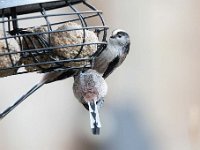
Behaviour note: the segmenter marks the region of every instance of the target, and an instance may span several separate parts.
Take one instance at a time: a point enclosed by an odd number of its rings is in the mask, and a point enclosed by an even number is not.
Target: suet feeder
[[[8,0],[10,1],[0,0],[0,73],[0,77],[21,74],[31,72],[38,72],[43,73],[53,71],[60,71],[74,69],[78,69],[91,68],[95,57],[102,51],[103,47],[106,43],[107,30],[108,28],[105,24],[104,20],[102,16],[102,11],[99,11],[85,0]]]

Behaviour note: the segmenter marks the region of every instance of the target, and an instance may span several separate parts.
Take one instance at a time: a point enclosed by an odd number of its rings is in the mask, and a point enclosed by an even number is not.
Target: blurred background
[[[200,2],[197,0],[153,0],[87,0],[99,9],[103,10],[107,25],[110,26],[110,32],[114,29],[119,28],[126,30],[131,35],[131,48],[130,53],[123,65],[114,72],[107,80],[109,90],[104,107],[100,112],[101,119],[103,125],[100,136],[96,136],[92,135],[89,127],[89,117],[88,113],[79,103],[74,97],[72,89],[73,79],[68,79],[60,82],[56,82],[45,86],[31,96],[4,119],[0,123],[0,149],[3,150],[56,150],[122,150],[126,149],[137,150],[198,150],[200,146],[200,79],[200,64],[199,60],[200,56]],[[10,104],[25,92],[41,78],[41,74],[31,73],[29,74],[8,77],[0,79],[0,110],[2,110]]]

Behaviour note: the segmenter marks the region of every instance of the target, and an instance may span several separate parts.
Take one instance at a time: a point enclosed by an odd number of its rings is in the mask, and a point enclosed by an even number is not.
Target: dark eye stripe
[[[116,34],[119,36],[128,36],[128,34],[124,32],[121,32],[121,31]]]

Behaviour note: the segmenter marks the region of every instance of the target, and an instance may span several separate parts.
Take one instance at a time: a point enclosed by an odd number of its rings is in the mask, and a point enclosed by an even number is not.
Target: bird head
[[[130,39],[128,33],[126,31],[119,29],[117,29],[113,31],[109,39],[109,42],[114,45],[123,46],[128,45],[126,44],[130,44]]]

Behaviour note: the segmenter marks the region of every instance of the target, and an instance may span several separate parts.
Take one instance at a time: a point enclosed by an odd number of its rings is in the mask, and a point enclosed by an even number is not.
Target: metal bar
[[[71,29],[58,30],[54,31],[42,32],[33,33],[25,34],[10,36],[5,37],[7,38],[0,38],[0,40],[5,39],[12,38],[21,37],[22,35],[25,36],[38,35],[42,34],[55,33],[60,32],[71,31],[75,30],[90,29],[94,29],[99,28],[108,29],[108,26],[90,26],[88,27],[83,27]]]
[[[82,25],[82,27],[87,27],[87,24],[83,18],[82,15],[79,14],[78,10],[74,8],[71,4],[68,4],[69,7],[75,12],[76,12],[79,18]],[[83,38],[82,43],[85,43],[85,35],[86,37],[85,29],[81,29],[83,30]],[[83,45],[82,45],[78,53],[75,57],[76,58],[79,56],[83,49]]]
[[[43,4],[40,4],[41,10],[41,14],[43,15],[47,25],[48,29],[48,31],[52,31],[51,23],[49,21],[47,15],[46,17],[46,12],[43,6],[41,5]],[[48,44],[51,45],[50,34],[49,32],[48,35]]]
[[[68,44],[60,46],[48,47],[49,52],[51,52],[51,50],[61,48],[71,47],[75,47],[78,46],[76,47],[83,45],[91,45],[102,44],[106,44],[106,42],[94,42],[92,43],[77,44],[73,44],[67,45]],[[18,52],[12,52],[0,53],[0,56],[12,54],[22,53],[26,52],[30,52],[43,51],[48,49],[46,48],[39,48],[35,49],[31,49],[25,50]]]
[[[102,16],[102,13],[98,12],[98,10],[96,8],[85,1],[83,1],[84,4],[90,8],[98,13],[101,20],[103,26],[105,26],[105,22]],[[107,30],[105,28],[104,32],[103,41],[106,41],[107,34]]]
[[[8,39],[6,37],[7,35],[5,27],[6,29],[5,25],[4,18],[4,9],[2,10],[2,14],[3,28],[3,32],[5,39],[4,38],[6,45],[6,49],[7,47],[8,52],[10,52],[8,41]],[[11,54],[7,54],[9,55],[9,58],[11,61],[12,66],[14,66],[14,64]]]
[[[36,19],[39,18],[43,18],[44,16],[42,15],[38,15],[36,16],[28,17],[24,17],[15,19],[11,19],[10,21],[21,20]],[[45,18],[46,17],[50,17],[63,16],[72,15],[76,15],[78,14],[74,12],[74,13],[60,14],[51,14],[45,15]],[[97,11],[81,11],[83,12],[79,12],[79,14],[84,14],[97,13]],[[99,13],[102,13],[102,11],[99,11]],[[3,21],[0,21],[0,23],[3,23]],[[6,20],[5,22],[7,22]]]
[[[27,67],[40,65],[44,65],[56,63],[64,63],[73,62],[77,62],[88,61],[92,59],[93,58],[77,58],[75,59],[58,60],[56,61],[40,62],[31,64],[16,66],[12,67],[0,68],[0,70],[7,70],[16,68]],[[70,68],[72,68],[71,66]]]

